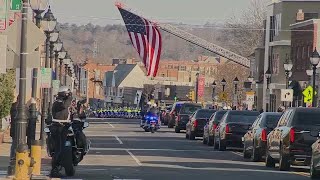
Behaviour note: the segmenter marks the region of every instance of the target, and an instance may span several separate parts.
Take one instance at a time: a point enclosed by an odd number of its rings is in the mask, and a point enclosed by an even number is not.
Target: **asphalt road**
[[[255,163],[243,160],[241,151],[229,150],[224,152],[214,151],[212,147],[205,146],[200,139],[194,141],[186,140],[184,132],[177,134],[171,129],[164,127],[154,134],[144,132],[139,126],[139,120],[123,119],[89,119],[90,125],[86,130],[86,134],[91,141],[91,149],[89,153],[77,168],[76,176],[71,179],[92,179],[97,180],[130,179],[153,180],[195,180],[217,179],[232,180],[268,180],[281,179],[285,180],[302,179],[309,179],[308,174],[308,169],[302,168],[294,168],[289,172],[281,172],[276,169],[266,168],[262,162]]]

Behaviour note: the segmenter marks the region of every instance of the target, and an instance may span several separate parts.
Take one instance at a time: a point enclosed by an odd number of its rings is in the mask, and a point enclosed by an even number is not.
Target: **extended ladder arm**
[[[194,35],[175,27],[169,24],[158,24],[158,25],[162,30],[167,32],[187,41],[205,49],[219,55],[228,59],[245,67],[249,68],[250,66],[250,61],[249,59],[239,55],[235,53],[207,41]]]

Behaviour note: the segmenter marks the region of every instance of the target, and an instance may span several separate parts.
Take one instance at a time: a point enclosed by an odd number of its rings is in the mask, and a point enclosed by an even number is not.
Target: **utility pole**
[[[198,102],[198,91],[199,81],[198,83],[199,79],[199,73],[197,73],[196,76],[196,85],[195,96],[195,100],[197,104]]]

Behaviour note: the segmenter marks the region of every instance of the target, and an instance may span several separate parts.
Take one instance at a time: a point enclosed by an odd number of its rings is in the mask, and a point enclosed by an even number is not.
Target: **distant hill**
[[[108,63],[113,58],[134,58],[139,59],[136,52],[133,48],[129,39],[125,26],[121,25],[108,25],[104,27],[98,25],[94,25],[90,23],[86,25],[78,25],[65,23],[58,25],[65,48],[69,51],[74,61],[84,61],[88,57],[93,57],[94,44],[95,40],[98,48],[98,54],[94,61],[101,63]],[[185,60],[190,60],[195,59],[200,55],[212,55],[212,53],[174,36],[166,32],[162,32],[163,46],[162,59]],[[243,55],[244,51],[235,49],[230,37],[231,34],[221,28],[217,28],[213,26],[192,27],[187,25],[178,24],[176,25],[191,33],[223,47],[225,48],[232,47],[234,51],[245,56],[249,56],[249,52]],[[224,27],[219,25],[217,26]]]

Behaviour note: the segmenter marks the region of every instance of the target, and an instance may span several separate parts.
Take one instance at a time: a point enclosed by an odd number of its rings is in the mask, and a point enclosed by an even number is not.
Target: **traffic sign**
[[[293,89],[281,89],[281,101],[286,102],[292,102],[293,100]]]
[[[22,1],[20,0],[10,0],[10,10],[14,11],[18,11],[21,10],[22,6]]]
[[[219,99],[222,101],[226,101],[227,99],[227,93],[225,92],[221,92],[219,95]]]
[[[58,95],[58,91],[60,86],[60,80],[52,80],[52,94],[56,95],[57,93]]]
[[[52,75],[51,68],[41,68],[41,88],[51,88],[52,79]]]
[[[304,96],[304,103],[312,103],[313,99],[313,94],[317,95],[316,94],[317,94],[315,91],[315,94],[313,88],[312,86],[308,86],[302,93]]]
[[[27,25],[27,30],[26,34],[27,38],[26,37],[27,45],[27,52],[25,53],[30,53],[32,52],[44,42],[46,38],[43,31],[42,31],[29,19],[28,18]],[[21,32],[21,19],[22,18],[18,19],[10,26],[7,29],[4,33],[8,36],[8,47],[12,50],[17,54],[20,54]]]

